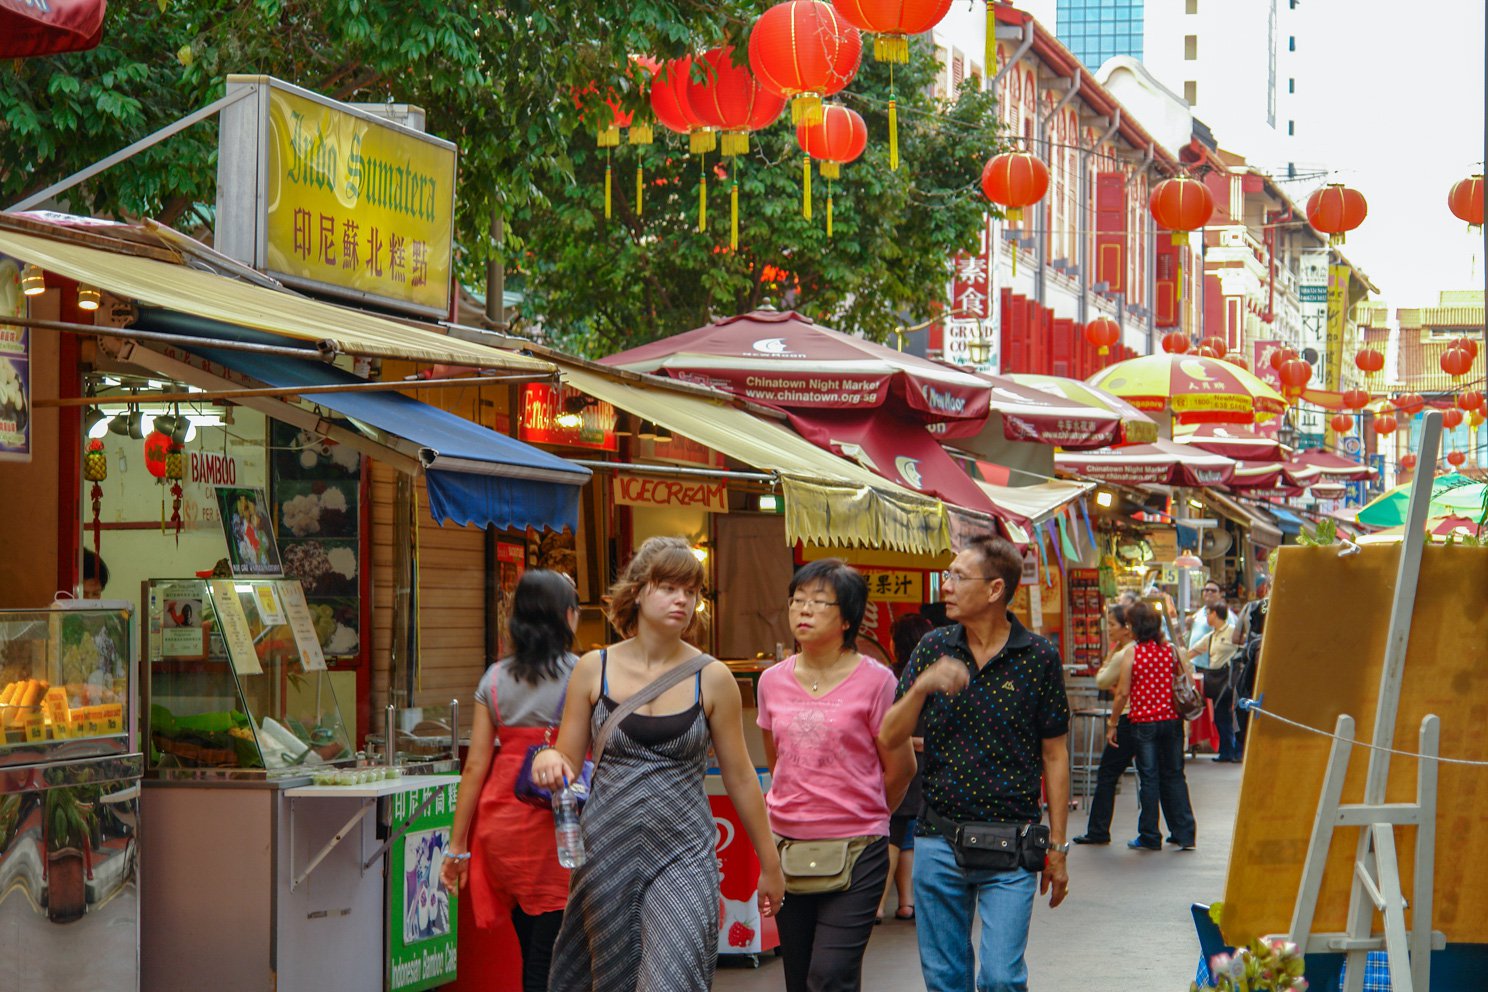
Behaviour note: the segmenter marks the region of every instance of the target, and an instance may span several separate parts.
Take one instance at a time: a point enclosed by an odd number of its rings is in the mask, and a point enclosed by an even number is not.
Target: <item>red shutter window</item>
[[[1097,174],[1096,191],[1096,268],[1095,281],[1107,283],[1111,293],[1126,292],[1127,250],[1127,199],[1124,178],[1120,172],[1102,172]]]

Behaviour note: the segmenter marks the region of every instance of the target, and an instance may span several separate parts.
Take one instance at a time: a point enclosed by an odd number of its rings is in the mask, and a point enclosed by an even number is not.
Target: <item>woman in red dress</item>
[[[570,873],[558,863],[552,814],[516,799],[513,789],[530,745],[543,743],[559,722],[568,679],[577,658],[571,651],[579,614],[576,590],[568,577],[552,571],[536,570],[525,572],[514,591],[510,627],[514,654],[491,665],[479,683],[468,757],[462,775],[449,847],[440,873],[446,887],[468,890],[477,927],[493,927],[502,916],[509,916],[521,945],[524,992],[546,992],[552,949],[567,900]]]

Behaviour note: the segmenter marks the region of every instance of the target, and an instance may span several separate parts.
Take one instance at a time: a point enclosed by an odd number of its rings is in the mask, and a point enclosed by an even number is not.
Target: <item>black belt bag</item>
[[[927,806],[926,819],[943,834],[951,845],[958,866],[965,870],[988,870],[1005,871],[1020,867],[1033,873],[1044,870],[1051,835],[1048,826],[1040,823],[953,821],[941,816]]]

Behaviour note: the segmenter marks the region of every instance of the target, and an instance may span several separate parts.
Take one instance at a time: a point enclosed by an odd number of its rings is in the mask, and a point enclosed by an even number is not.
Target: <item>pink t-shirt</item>
[[[778,758],[766,800],[773,831],[790,839],[820,839],[887,835],[890,813],[884,792],[884,772],[875,743],[883,717],[893,704],[896,681],[890,670],[866,656],[844,681],[820,698],[813,698],[798,682],[794,673],[797,657],[793,655],[763,673],[758,684],[758,725],[773,735]]]

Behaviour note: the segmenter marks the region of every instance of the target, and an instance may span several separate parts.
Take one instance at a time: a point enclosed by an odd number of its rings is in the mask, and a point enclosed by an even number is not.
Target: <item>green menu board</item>
[[[455,896],[444,889],[439,880],[440,867],[448,845],[459,784],[459,775],[450,775],[448,784],[398,793],[392,797],[394,829],[419,810],[432,793],[432,800],[389,850],[388,945],[388,989],[392,992],[416,992],[437,987],[454,979],[456,973],[457,941]]]

